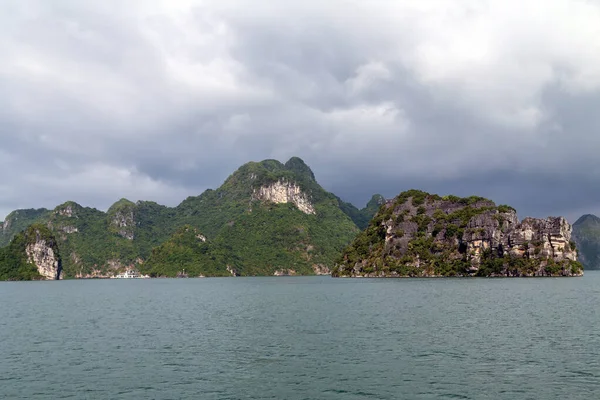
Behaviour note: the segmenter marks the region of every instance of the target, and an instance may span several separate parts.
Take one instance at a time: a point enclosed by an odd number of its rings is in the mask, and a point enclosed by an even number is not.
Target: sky
[[[375,192],[390,198],[411,187],[439,194],[480,195],[517,208],[520,217],[564,215],[572,222],[584,213],[600,213],[600,1],[592,0],[300,0],[103,0],[0,0],[0,220],[15,208],[52,208],[68,200],[104,210],[119,199],[150,200],[172,206],[209,188],[216,188],[244,162],[274,158],[283,162],[295,155],[306,161],[323,187],[361,208]]]

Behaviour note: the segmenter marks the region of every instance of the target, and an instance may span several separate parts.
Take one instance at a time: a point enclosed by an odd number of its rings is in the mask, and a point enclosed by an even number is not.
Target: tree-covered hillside
[[[241,275],[257,275],[272,274],[279,269],[292,269],[301,274],[309,274],[319,268],[330,268],[335,258],[359,231],[357,225],[364,226],[382,202],[381,196],[374,196],[365,209],[360,210],[323,189],[317,182],[311,169],[299,158],[294,157],[284,164],[274,160],[247,163],[234,172],[220,187],[186,199],[176,207],[166,207],[153,202],[121,199],[104,212],[68,201],[52,210],[17,210],[7,217],[0,232],[0,244],[5,245],[21,230],[33,223],[44,223],[56,235],[63,257],[63,273],[65,277],[93,277],[110,276],[131,265],[149,271],[143,263],[151,257],[151,271],[157,275],[173,276],[172,266],[164,260],[179,259],[176,253],[181,250],[184,255],[198,250],[197,245],[187,250],[182,250],[190,241],[184,241],[183,227],[197,230],[208,238],[208,247],[216,251],[214,260],[198,270],[188,266],[204,258],[187,258],[188,271],[204,275],[220,275],[225,264],[235,265]]]
[[[180,224],[186,223],[199,229],[216,245],[229,250],[233,260],[239,260],[238,271],[241,275],[270,275],[279,269],[291,269],[300,274],[310,274],[319,266],[331,267],[336,256],[359,230],[349,217],[341,210],[339,198],[326,191],[317,183],[311,170],[298,158],[292,158],[285,164],[272,160],[247,163],[230,176],[220,188],[208,191],[197,197],[190,197],[177,207],[177,217]],[[294,202],[277,203],[261,199],[261,187],[267,192],[281,190],[288,194],[297,187],[299,194],[297,198],[314,208],[314,213],[302,212]]]

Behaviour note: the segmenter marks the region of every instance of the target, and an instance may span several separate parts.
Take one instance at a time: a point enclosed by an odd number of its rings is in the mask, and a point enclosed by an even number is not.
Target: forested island
[[[322,188],[309,167],[297,156],[284,163],[274,160],[247,163],[234,172],[220,187],[186,199],[176,207],[167,207],[148,201],[119,200],[105,212],[69,201],[52,209],[15,210],[0,225],[0,280],[92,278],[109,278],[131,268],[149,277],[173,277],[299,275],[328,274],[347,277],[511,276],[577,276],[583,273],[571,235],[571,227],[563,217],[518,220],[515,210],[508,206],[496,206],[492,201],[479,197],[438,196],[415,190],[406,191],[389,201],[376,194],[362,210]]]

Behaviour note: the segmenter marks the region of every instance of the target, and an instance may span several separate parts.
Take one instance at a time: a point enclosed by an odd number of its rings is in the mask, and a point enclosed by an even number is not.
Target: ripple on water
[[[116,281],[77,281],[0,284],[0,397],[50,399],[87,398],[138,399],[398,399],[593,399],[600,389],[600,334],[595,309],[600,293],[600,273],[588,272],[584,278],[508,280],[467,279],[411,280],[338,280],[326,277],[316,277]]]

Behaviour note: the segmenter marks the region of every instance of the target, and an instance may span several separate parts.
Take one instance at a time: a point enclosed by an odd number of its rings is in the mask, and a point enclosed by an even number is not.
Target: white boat
[[[129,269],[124,272],[114,276],[114,278],[119,279],[133,279],[142,278],[138,271],[131,269]]]

